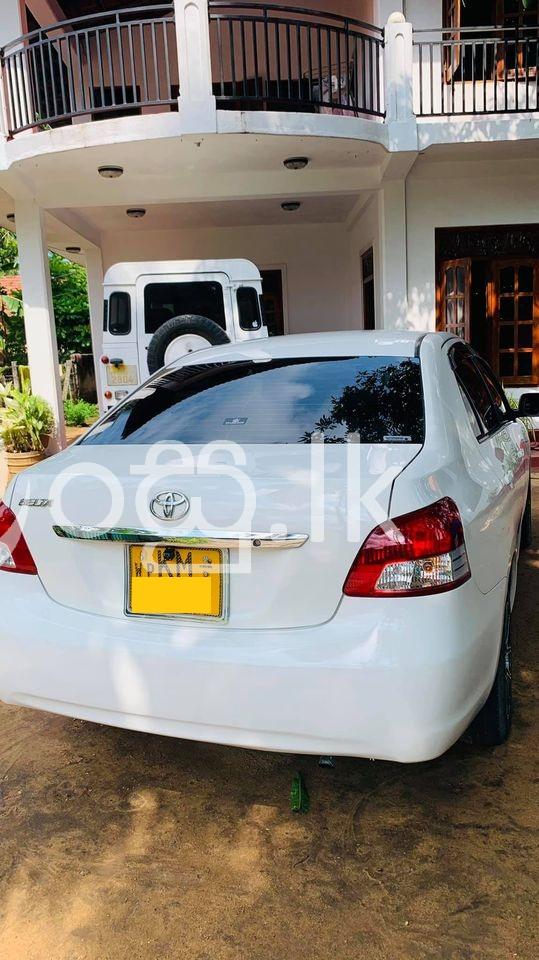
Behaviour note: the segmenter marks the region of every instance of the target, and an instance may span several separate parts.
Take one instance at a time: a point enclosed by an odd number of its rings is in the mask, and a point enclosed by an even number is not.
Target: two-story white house
[[[310,0],[310,4],[184,0],[147,4],[110,0],[3,0],[0,20],[2,131],[0,142],[0,224],[17,229],[30,366],[35,390],[50,399],[61,421],[55,338],[46,251],[50,247],[87,264],[95,351],[100,351],[103,271],[118,261],[247,257],[256,263],[262,274],[270,333],[373,327],[452,330],[465,337],[487,357],[508,387],[539,386],[539,0]]]

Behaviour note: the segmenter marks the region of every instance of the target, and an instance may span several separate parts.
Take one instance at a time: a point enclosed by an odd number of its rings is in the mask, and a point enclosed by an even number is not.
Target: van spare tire
[[[214,321],[206,317],[195,315],[185,315],[169,319],[160,326],[153,336],[148,347],[147,362],[150,375],[162,367],[192,352],[211,346],[222,345],[230,342],[229,338],[224,330]]]

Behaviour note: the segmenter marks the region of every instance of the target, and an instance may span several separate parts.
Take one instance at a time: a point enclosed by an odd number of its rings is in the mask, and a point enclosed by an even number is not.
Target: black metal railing
[[[220,108],[290,110],[335,113],[380,117],[384,115],[382,80],[383,31],[366,23],[336,14],[270,3],[229,2],[210,0],[209,11],[214,93]]]
[[[175,103],[178,96],[178,70],[173,3],[136,7],[63,21],[31,32],[6,45],[0,52],[9,135],[25,130],[70,122],[74,118],[89,115],[93,118],[136,112],[145,106],[162,107]]]
[[[431,116],[514,113],[539,110],[539,58],[538,54],[539,26],[505,27],[462,27],[458,29],[428,30],[414,31],[414,83],[415,111],[418,116]]]

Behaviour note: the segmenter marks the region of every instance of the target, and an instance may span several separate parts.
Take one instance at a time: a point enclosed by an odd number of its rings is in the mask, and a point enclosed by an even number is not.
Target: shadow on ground
[[[441,759],[417,766],[341,759],[334,770],[319,769],[315,759],[237,750],[132,733],[0,705],[0,953],[2,960],[125,960],[180,958],[195,960],[397,960],[503,960],[515,957],[532,960],[539,952],[533,933],[537,894],[537,696],[534,678],[539,631],[539,541],[522,559],[515,614],[516,664],[516,717],[509,744],[481,753],[461,742]],[[313,803],[309,815],[292,815],[288,800],[292,776],[298,768],[304,770]]]

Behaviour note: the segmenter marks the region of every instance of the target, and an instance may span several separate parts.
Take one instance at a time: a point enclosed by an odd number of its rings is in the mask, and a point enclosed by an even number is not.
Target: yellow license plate
[[[224,608],[223,593],[222,550],[195,548],[167,544],[156,546],[142,545],[130,546],[128,556],[128,612],[132,614],[151,615],[168,615],[222,618]]]
[[[109,364],[107,367],[107,382],[109,386],[137,385],[138,381],[138,373],[136,365],[123,364],[116,366]]]

